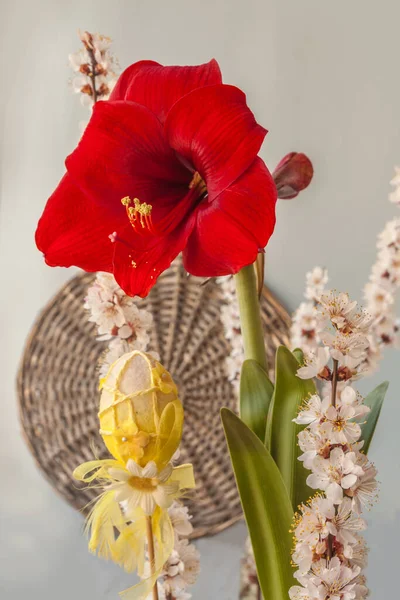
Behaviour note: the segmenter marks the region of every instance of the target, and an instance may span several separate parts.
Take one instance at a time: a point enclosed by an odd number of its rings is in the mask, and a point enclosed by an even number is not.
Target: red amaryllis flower
[[[234,273],[255,260],[258,250],[266,245],[274,227],[275,217],[276,188],[268,170],[257,154],[267,131],[256,122],[246,103],[245,95],[238,88],[222,84],[219,65],[213,60],[207,64],[194,67],[164,67],[152,61],[142,61],[131,66],[122,74],[110,99],[96,104],[90,121],[77,148],[66,160],[67,172],[48,201],[36,233],[37,247],[44,252],[47,264],[54,266],[78,266],[88,271],[111,271],[126,294],[145,296],[161,273],[182,250],[185,269],[191,274],[210,277]]]

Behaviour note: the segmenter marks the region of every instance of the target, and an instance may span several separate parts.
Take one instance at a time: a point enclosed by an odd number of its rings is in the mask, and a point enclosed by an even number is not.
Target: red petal
[[[114,248],[108,237],[121,223],[115,216],[102,208],[98,207],[73,184],[70,176],[66,174],[48,201],[38,225],[35,237],[37,246],[44,254],[46,263],[51,266],[61,266],[68,267],[74,265],[82,268],[87,271],[113,271],[112,260]]]
[[[142,60],[131,65],[124,70],[119,77],[111,93],[110,98],[111,101],[126,100],[132,100],[128,96],[128,91],[131,87],[132,82],[142,71],[147,72],[149,67],[162,66],[158,63],[151,60]]]
[[[92,117],[77,148],[66,160],[67,169],[78,186],[96,201],[120,213],[125,211],[121,204],[121,199],[126,196],[137,197],[140,201],[153,204],[153,217],[157,217],[157,209],[163,213],[186,194],[191,175],[180,163],[165,141],[162,127],[154,114],[144,107],[130,102],[108,102],[102,101],[95,104]]]
[[[173,233],[162,237],[151,236],[142,237],[133,235],[131,228],[125,228],[115,245],[114,264],[114,275],[119,285],[128,295],[145,297],[156,282],[159,275],[169,267],[171,263],[186,245],[187,239],[193,227],[194,219],[191,218],[176,229]]]
[[[221,84],[196,90],[180,100],[170,111],[165,126],[166,134],[170,144],[179,154],[197,170],[206,182],[210,195],[217,195],[236,180],[253,163],[267,132],[256,122],[253,114],[247,106],[245,94],[236,87]]]
[[[187,271],[193,275],[210,277],[236,273],[243,267],[255,261],[258,251],[266,245],[274,229],[275,218],[276,189],[271,175],[262,160],[257,158],[249,169],[232,185],[216,198],[200,204],[197,214],[197,220],[184,252],[184,265]]]
[[[156,114],[160,121],[164,122],[171,107],[183,96],[200,87],[222,83],[222,78],[218,63],[213,59],[208,63],[196,66],[169,66],[165,67],[153,61],[141,61],[130,66],[121,75],[111,95],[111,100],[129,100],[143,105]]]

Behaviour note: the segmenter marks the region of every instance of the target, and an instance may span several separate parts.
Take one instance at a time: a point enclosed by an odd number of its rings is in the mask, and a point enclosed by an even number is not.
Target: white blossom
[[[187,507],[175,501],[168,511],[170,516],[171,522],[174,529],[175,534],[181,537],[186,537],[190,535],[193,531],[193,527],[190,521],[191,517]]]
[[[306,356],[314,353],[320,341],[319,334],[320,330],[320,326],[317,319],[317,314],[314,305],[309,302],[302,302],[295,313],[293,313],[291,331],[291,346],[293,349],[298,348],[302,349]]]
[[[130,351],[129,344],[125,340],[118,338],[113,338],[109,343],[108,348],[102,358],[100,366],[99,371],[100,378],[106,376],[112,364],[119,358],[124,354]]]
[[[307,478],[307,485],[313,489],[320,489],[325,491],[327,497],[335,504],[341,503],[343,499],[343,490],[346,490],[357,484],[359,478],[364,472],[362,468],[357,464],[357,458],[354,452],[345,453],[342,448],[336,447],[331,452],[329,458],[316,457],[313,462],[313,472]]]
[[[328,520],[332,520],[335,515],[335,508],[332,502],[328,499],[321,496],[317,496],[311,500],[309,505],[302,507],[302,518],[297,527],[295,532],[296,538],[302,541],[314,543],[318,542],[320,538],[324,538],[328,536],[329,532],[327,525]]]
[[[304,366],[300,367],[297,372],[297,376],[302,379],[311,379],[317,377],[324,368],[329,362],[330,356],[329,348],[325,347],[321,347],[316,350],[316,352],[306,357]]]
[[[188,586],[192,585],[196,582],[200,569],[200,565],[199,554],[194,545],[189,543],[188,539],[182,539],[177,542],[171,555],[165,565],[163,571],[164,581],[164,585],[166,592],[171,594],[175,598],[179,597],[178,594],[185,591]]]
[[[337,293],[331,290],[325,294],[323,294],[319,300],[320,311],[319,311],[320,319],[325,323],[331,322],[334,327],[341,329],[345,327],[348,318],[353,312],[358,303],[350,300],[348,294],[344,293]]]
[[[336,508],[332,501],[322,496],[315,496],[307,504],[300,507],[300,511],[296,517],[294,530],[295,548],[292,557],[293,561],[298,567],[297,575],[302,577],[307,574],[315,563],[327,553],[328,543],[328,536],[334,536],[337,542],[343,546],[343,557],[347,558],[349,564],[360,566],[366,560],[366,548],[358,534],[366,528],[366,522],[352,511],[352,503],[350,498],[345,498],[341,505]]]
[[[96,324],[99,335],[98,339],[102,341],[109,341],[108,348],[103,356],[100,368],[100,376],[102,377],[106,375],[111,365],[123,354],[135,350],[146,351],[150,340],[150,331],[153,319],[151,314],[147,311],[138,307],[135,300],[124,293],[115,280],[114,275],[107,273],[97,273],[95,281],[88,289],[84,306],[90,312],[89,321]]]
[[[366,351],[369,345],[368,337],[362,333],[345,334],[338,331],[334,333],[327,331],[325,331],[322,336],[322,340],[325,345],[329,347],[331,356],[333,359],[338,360],[341,364],[349,367],[350,368],[356,367],[366,356]]]
[[[321,596],[319,591],[317,587],[310,581],[304,581],[304,587],[296,586],[292,586],[289,591],[290,600],[320,600]]]
[[[368,561],[368,548],[365,540],[362,536],[358,534],[354,534],[355,541],[350,545],[348,546],[348,550],[349,550],[347,554],[350,564],[358,566],[362,569],[366,568]]]
[[[394,298],[392,293],[383,285],[379,283],[374,282],[370,282],[365,286],[364,291],[364,296],[368,305],[369,309],[373,315],[379,315],[389,310],[394,303]]]
[[[380,233],[378,237],[377,246],[378,250],[389,251],[396,253],[397,252],[397,248],[400,244],[400,217],[397,217],[386,223],[384,230]]]
[[[317,266],[311,271],[306,273],[306,286],[305,297],[310,300],[318,300],[323,292],[328,281],[328,275],[327,270],[321,267]]]
[[[359,438],[361,434],[361,425],[351,420],[357,417],[357,412],[354,407],[345,405],[338,408],[330,405],[326,413],[326,419],[324,423],[320,424],[321,433],[333,444],[338,444],[345,445],[355,443]],[[327,397],[325,400],[331,401]]]
[[[333,518],[328,524],[329,533],[335,536],[339,542],[345,545],[358,543],[358,540],[355,534],[366,529],[366,521],[353,512],[352,502],[350,498],[346,497],[337,509],[337,511]]]
[[[320,430],[313,431],[308,428],[306,428],[298,433],[298,444],[303,453],[303,454],[298,457],[298,460],[303,462],[304,467],[310,471],[312,468],[314,458],[318,455],[322,456],[329,455],[331,443],[330,439],[326,438]]]
[[[147,515],[152,515],[156,507],[168,508],[172,505],[175,495],[179,488],[179,482],[175,481],[168,482],[173,469],[171,463],[159,472],[156,464],[152,461],[148,462],[144,468],[131,459],[128,459],[125,469],[119,468],[110,468],[108,471],[113,481],[107,488],[115,491],[115,498],[117,502],[124,502],[127,514],[135,508],[140,506]]]
[[[236,391],[238,392],[241,369],[244,359],[244,354],[241,334],[240,315],[238,302],[236,294],[236,289],[235,282],[233,277],[219,277],[216,282],[220,285],[223,294],[224,302],[221,308],[221,321],[223,325],[226,339],[228,340],[231,346],[231,350],[226,358],[225,362],[228,380],[231,382]]]
[[[169,515],[174,532],[174,550],[164,566],[163,573],[163,592],[166,598],[173,598],[177,600],[185,600],[192,597],[187,588],[195,583],[200,569],[200,556],[196,548],[188,542],[187,538],[193,531],[193,527],[191,523],[191,517],[187,507],[175,500],[168,510]],[[172,460],[180,458],[174,455]]]
[[[351,486],[348,492],[349,495],[352,499],[353,510],[360,514],[365,509],[367,509],[372,506],[376,499],[378,491],[378,484],[376,480],[377,471],[374,465],[368,461],[368,459],[363,455],[359,455],[359,464],[363,471],[363,474],[358,478],[354,485]]]
[[[160,580],[157,581],[157,586],[158,596],[159,600],[167,600],[166,598],[166,594],[163,582]],[[152,590],[149,595],[146,598],[146,600],[152,600],[154,599],[153,592]],[[185,600],[187,599],[182,599]]]
[[[299,579],[303,587],[298,586],[294,586],[289,593],[291,600],[305,599],[328,600],[354,600],[356,597],[355,585],[356,587],[356,580],[360,572],[360,568],[356,566],[351,568],[342,564],[338,558],[334,557],[328,563],[323,559],[313,565],[310,575],[300,576]]]
[[[357,393],[355,389],[349,385],[347,385],[340,390],[337,400],[337,405],[340,411],[345,408],[352,408],[352,413],[348,414],[348,418],[353,418],[358,419],[363,417],[370,412],[370,408],[363,403],[364,400],[361,394]]]
[[[183,589],[176,589],[174,592],[174,597],[173,595],[174,600],[188,600],[193,597],[192,596],[192,595]]]
[[[321,400],[318,394],[314,394],[306,401],[303,408],[299,412],[297,418],[292,420],[297,424],[302,425],[306,424],[308,425],[325,419],[326,412],[330,405],[330,399]]]
[[[389,198],[390,202],[400,206],[400,168],[396,166],[395,169],[395,175],[390,182],[390,183],[395,189],[390,193]]]
[[[355,596],[355,600],[365,600],[370,595],[370,591],[369,590],[364,584],[356,583],[354,590],[356,594]]]

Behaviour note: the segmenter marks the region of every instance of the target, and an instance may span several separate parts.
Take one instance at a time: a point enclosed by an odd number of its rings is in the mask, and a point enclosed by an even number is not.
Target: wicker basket
[[[230,351],[220,319],[220,306],[223,301],[221,288],[213,280],[205,283],[197,278],[187,276],[179,260],[161,277],[147,298],[138,301],[139,306],[153,313],[154,323],[151,335],[150,349],[159,353],[161,361],[175,378],[185,410],[185,424],[181,452],[182,462],[193,462],[198,487],[187,503],[193,516],[194,537],[217,533],[241,518],[241,509],[218,412],[223,405],[235,410],[237,405],[236,394],[226,376],[225,359]],[[93,458],[93,447],[101,458],[108,456],[98,432],[98,361],[106,345],[96,340],[96,329],[82,305],[86,291],[94,276],[90,274],[79,274],[63,287],[40,314],[31,332],[23,355],[18,377],[18,388],[21,422],[26,440],[40,468],[53,487],[71,504],[81,510],[95,497],[95,490],[80,488],[70,475],[77,465]],[[289,315],[265,287],[262,298],[262,313],[271,365],[277,345],[288,342]]]

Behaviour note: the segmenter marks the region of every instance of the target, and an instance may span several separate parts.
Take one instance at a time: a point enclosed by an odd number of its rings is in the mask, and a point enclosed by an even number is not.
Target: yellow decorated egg
[[[180,444],[183,424],[183,408],[178,398],[177,388],[169,372],[149,354],[137,350],[122,356],[111,366],[106,376],[101,382],[101,392],[99,418],[100,422],[100,432],[108,449],[115,458],[126,463],[130,458],[142,466],[153,459],[160,468],[168,463]]]

